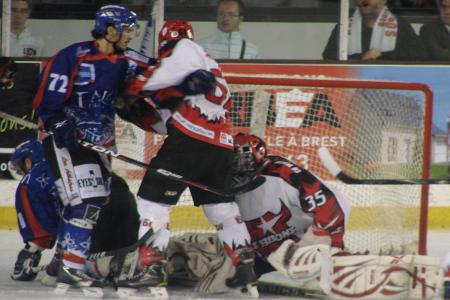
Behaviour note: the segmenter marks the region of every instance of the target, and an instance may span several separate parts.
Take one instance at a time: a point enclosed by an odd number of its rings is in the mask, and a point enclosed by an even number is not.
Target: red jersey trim
[[[26,217],[27,222],[30,227],[31,230],[35,239],[50,236],[50,235],[47,231],[43,229],[35,215],[31,207],[30,202],[28,195],[28,190],[27,186],[21,186],[20,188],[21,200],[24,210]]]
[[[195,139],[221,147],[228,149],[233,149],[234,146],[230,128],[225,119],[222,119],[216,122],[208,122],[206,118],[201,116],[200,112],[197,110],[188,106],[186,103],[185,106],[172,116],[172,121],[175,127],[176,127],[185,134]]]

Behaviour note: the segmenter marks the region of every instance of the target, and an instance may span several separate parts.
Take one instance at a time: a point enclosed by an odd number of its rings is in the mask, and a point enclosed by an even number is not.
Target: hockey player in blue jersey
[[[62,224],[67,221],[65,216],[70,214],[69,209],[61,210],[60,200],[57,194],[55,182],[49,166],[43,156],[41,143],[33,138],[18,145],[10,160],[10,170],[23,176],[17,188],[15,205],[20,233],[25,245],[18,255],[11,278],[18,281],[29,281],[34,280],[39,270],[38,266],[43,250],[52,248],[56,241],[61,240],[60,229]],[[135,199],[124,179],[112,173],[111,182],[111,195],[107,205],[102,210],[93,232],[91,250],[97,252],[121,248],[129,246],[137,241],[137,233],[139,226],[139,220]],[[53,258],[45,269],[45,275],[41,280],[44,285],[53,285],[62,256],[62,246],[58,241]],[[88,263],[90,273],[100,277],[95,267],[97,263],[95,260]]]
[[[63,242],[65,246],[62,263],[57,276],[58,285],[57,291],[63,293],[71,286],[80,287],[101,287],[100,283],[85,273],[85,262],[90,249],[92,230],[98,219],[101,208],[110,194],[109,187],[111,168],[109,158],[101,154],[78,147],[77,138],[115,150],[114,122],[115,118],[115,101],[126,81],[156,61],[127,48],[136,33],[138,26],[136,14],[128,9],[120,6],[108,5],[97,10],[95,24],[92,32],[93,40],[73,44],[59,51],[47,64],[41,75],[38,91],[33,101],[33,105],[43,127],[52,134],[43,140],[44,155],[50,166],[56,180],[60,198],[64,206],[70,208],[69,222],[63,228]],[[100,289],[89,289],[97,293],[102,293]]]
[[[102,205],[110,194],[109,185],[111,168],[109,158],[104,155],[81,148],[77,142],[79,138],[115,151],[115,130],[114,126],[116,98],[128,80],[156,62],[127,48],[138,28],[136,14],[122,6],[108,5],[97,10],[94,28],[92,34],[94,40],[73,44],[61,50],[48,62],[41,76],[38,91],[33,101],[33,105],[43,127],[51,133],[43,142],[45,157],[52,169],[63,205],[70,208],[69,222],[63,229],[63,242],[66,246],[63,257],[63,263],[58,273],[58,291],[63,292],[70,286],[81,287],[96,287],[101,284],[85,273],[85,261],[90,249],[92,229],[97,221]],[[192,84],[180,85],[180,89],[195,90],[195,76]],[[88,289],[97,293],[101,293],[100,289]]]
[[[45,249],[51,249],[55,243],[60,218],[59,215],[59,201],[53,176],[48,165],[45,161],[43,156],[41,143],[33,139],[29,139],[20,144],[16,149],[10,159],[10,168],[23,176],[16,190],[15,203],[20,234],[26,246],[19,252],[11,278],[15,280],[24,281],[29,281],[34,279],[38,273],[31,269],[39,264],[41,256],[41,252]]]

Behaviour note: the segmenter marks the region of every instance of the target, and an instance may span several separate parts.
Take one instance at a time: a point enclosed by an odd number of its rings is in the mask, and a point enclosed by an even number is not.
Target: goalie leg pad
[[[439,257],[434,257],[415,255],[391,256],[356,255],[354,256],[339,256],[333,258],[334,264],[334,272],[332,277],[331,294],[331,299],[362,299],[366,300],[373,299],[425,299],[434,297],[442,286],[442,271]]]
[[[210,267],[220,260],[224,254],[223,249],[220,242],[219,242],[216,234],[208,234],[186,233],[178,237],[171,238],[168,248],[168,264],[169,280],[185,285],[191,285],[207,274]]]
[[[299,282],[299,284],[304,284],[318,279],[320,288],[327,294],[330,292],[330,284],[332,269],[332,262],[330,252],[330,246],[326,245],[316,245],[300,247],[292,240],[286,240],[278,249],[269,255],[268,260],[274,268],[283,274]]]
[[[230,258],[225,255],[222,244],[218,239],[216,234],[205,234],[187,233],[179,237],[172,238],[169,244],[168,251],[168,262],[169,282],[189,286],[196,285],[196,291],[202,294],[221,293],[231,290],[225,285],[225,280],[233,275],[235,270]]]

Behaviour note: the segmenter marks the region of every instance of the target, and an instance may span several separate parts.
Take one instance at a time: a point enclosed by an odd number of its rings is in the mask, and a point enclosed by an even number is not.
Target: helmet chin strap
[[[106,34],[105,37],[104,37],[106,41],[113,45],[114,51],[117,52],[123,52],[123,50],[118,48],[116,45],[121,39],[122,37],[122,32],[121,30],[119,34],[119,31],[117,31],[116,36],[118,36],[118,38],[114,41],[111,40],[107,38]]]

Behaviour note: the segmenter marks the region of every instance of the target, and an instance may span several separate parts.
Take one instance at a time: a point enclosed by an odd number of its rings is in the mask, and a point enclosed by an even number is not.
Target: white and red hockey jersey
[[[158,65],[150,69],[151,75],[143,86],[143,91],[160,91],[153,100],[159,101],[155,106],[163,106],[164,101],[170,102],[179,92],[171,88],[182,83],[188,75],[200,69],[206,70],[212,72],[216,77],[216,89],[208,94],[202,94],[185,96],[181,103],[173,114],[171,121],[182,132],[196,139],[219,146],[231,149],[233,148],[233,140],[230,127],[230,121],[227,117],[227,109],[231,108],[230,92],[219,66],[216,61],[209,57],[201,47],[189,39],[183,39],[176,43],[174,48],[162,54]]]
[[[279,156],[268,156],[270,162],[264,167],[262,174],[266,179],[264,184],[252,191],[236,196],[237,201],[242,217],[246,224],[250,234],[253,248],[259,254],[266,257],[275,250],[288,238],[298,242],[311,225],[315,235],[327,235],[331,237],[332,246],[342,248],[345,229],[345,221],[348,217],[350,212],[350,206],[342,194],[325,183],[318,177],[312,173]]]

